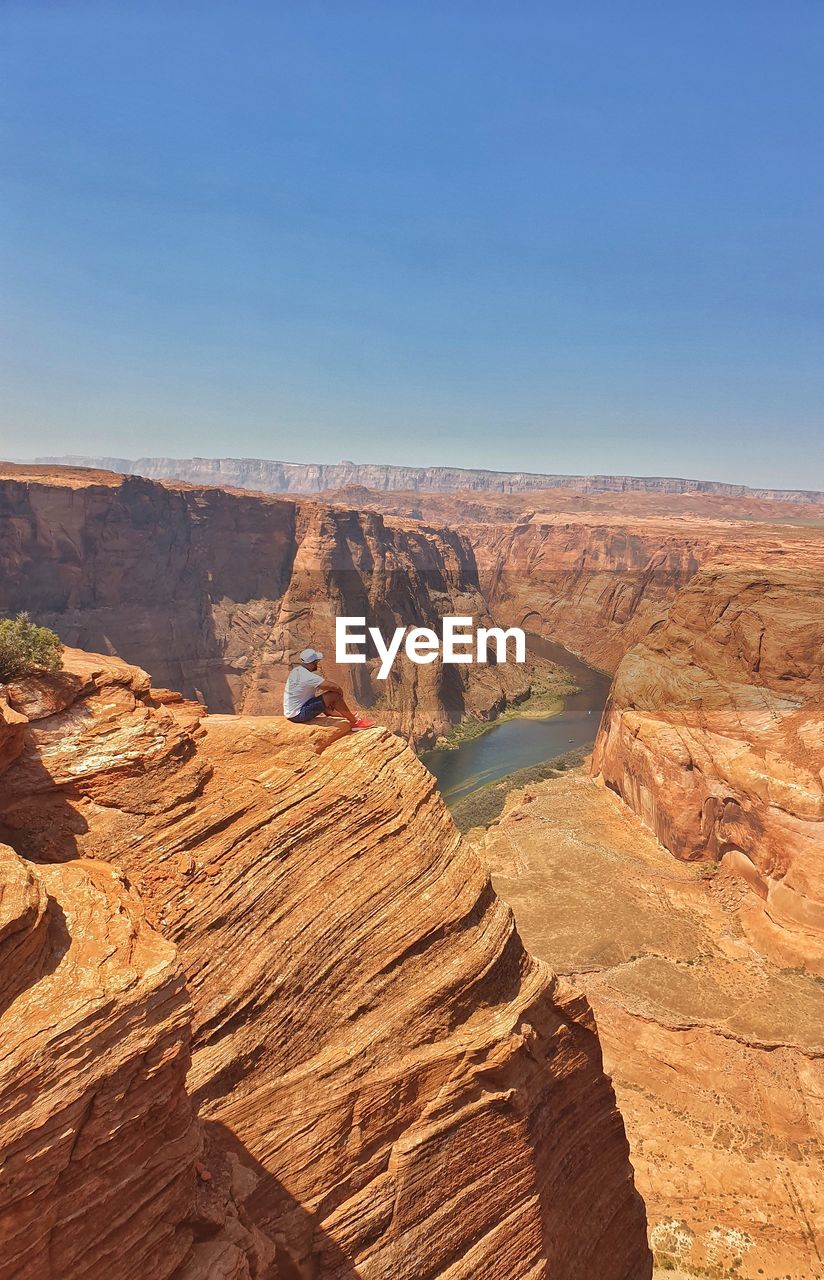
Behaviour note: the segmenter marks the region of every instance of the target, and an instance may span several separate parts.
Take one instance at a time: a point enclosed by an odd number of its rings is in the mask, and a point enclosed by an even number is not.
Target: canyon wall
[[[653,517],[681,523],[685,520],[740,522],[809,527],[824,522],[824,505],[774,497],[755,497],[749,492],[734,496],[700,490],[674,493],[651,490],[578,490],[563,488],[509,492],[490,490],[435,492],[369,489],[364,486],[352,485],[324,492],[324,499],[337,504],[407,518],[418,519],[437,526],[449,525],[460,528],[477,523],[513,523],[563,514],[568,520],[597,515],[604,521],[628,522]]]
[[[613,671],[628,647],[664,614],[672,599],[698,568],[699,558],[712,554],[713,538],[700,530],[673,528],[670,523],[636,521],[633,525],[617,522],[558,517],[527,518],[512,525],[472,525],[466,530],[474,548],[482,589],[492,611],[501,621],[554,639],[602,670]]]
[[[172,1276],[193,1244],[194,1160],[201,1147],[196,1121],[184,1084],[189,1060],[189,1004],[174,948],[146,924],[138,900],[111,866],[79,859],[65,867],[37,866],[0,844],[0,1033],[4,1050],[0,1070],[0,1240],[0,1276],[5,1280],[42,1280],[46,1277]]]
[[[614,671],[626,651],[664,617],[671,602],[700,566],[731,558],[745,565],[766,554],[793,554],[819,535],[808,527],[702,517],[635,515],[619,510],[514,514],[465,495],[421,498],[425,511],[461,526],[435,528],[417,519],[326,503],[176,486],[100,472],[7,468],[0,485],[0,610],[29,609],[68,643],[113,652],[143,665],[158,682],[204,700],[212,711],[272,712],[279,709],[283,683],[294,655],[308,642],[326,652],[325,670],[383,723],[425,746],[467,716],[486,719],[525,696],[543,673],[539,665],[418,666],[401,660],[386,681],[377,681],[374,656],[364,665],[334,665],[334,615],[364,615],[387,636],[400,624],[436,625],[444,614],[471,615],[479,625],[518,625],[560,642],[601,669]]]
[[[71,1241],[72,1257],[96,1256],[99,1214],[92,1232],[79,1214],[101,1161],[108,1161],[106,1194],[125,1222],[138,1222],[153,1159],[164,1161],[162,1224],[148,1223],[140,1246],[109,1250],[107,1277],[152,1275],[388,1280],[539,1280],[641,1280],[650,1274],[642,1203],[635,1192],[625,1139],[588,1007],[578,993],[525,953],[509,910],[496,897],[477,857],[459,838],[426,770],[398,738],[380,729],[334,741],[330,731],[265,717],[209,716],[177,695],[153,691],[145,674],[115,659],[73,652],[61,673],[7,686],[6,770],[0,778],[0,829],[21,886],[13,896],[11,939],[20,986],[6,1012],[18,1034],[48,1038],[54,1016],[66,1019],[70,1064],[35,1058],[49,1088],[58,1069],[64,1152],[52,1153],[51,1102],[9,1083],[0,1110],[0,1145],[29,1142],[47,1163],[47,1174],[17,1183],[18,1211],[48,1216],[51,1240]],[[65,904],[69,949],[42,967],[36,936],[46,894]],[[73,999],[85,993],[84,963],[107,1031],[96,1041],[96,1003],[78,1024]],[[189,1002],[192,1064],[187,1083],[199,1139],[181,1089]],[[53,1255],[23,1274],[68,1280]],[[142,1264],[154,1248],[164,1250],[161,1269]],[[197,1222],[194,1250],[184,1255],[189,1220]],[[112,1037],[137,1014],[134,1033]],[[26,1135],[34,1114],[45,1134]]]
[[[784,963],[824,970],[824,554],[812,545],[807,556],[766,555],[760,565],[716,564],[701,570],[677,597],[670,610],[623,659],[617,672],[596,745],[592,767],[677,858],[711,860],[733,872],[748,889],[748,905],[741,913],[746,932],[759,949]]]
[[[663,1276],[672,1274],[746,1280],[813,1280],[824,1273],[824,987],[816,977],[763,955],[746,937],[749,893],[730,867],[682,862],[665,850],[630,809],[581,769],[511,794],[500,822],[476,838],[479,851],[491,868],[497,890],[512,906],[527,947],[585,990],[595,1012],[605,1060],[626,1126],[638,1185],[646,1203],[650,1238]]]
[[[174,486],[101,472],[39,471],[7,466],[0,479],[0,611],[30,610],[39,622],[52,626],[67,644],[114,653],[144,666],[157,682],[203,700],[214,711],[279,712],[283,684],[298,651],[310,643],[327,654],[324,670],[387,725],[424,744],[469,714],[484,718],[528,693],[535,667],[398,663],[386,681],[377,680],[374,651],[365,665],[334,664],[334,615],[364,616],[389,637],[397,625],[436,625],[443,614],[472,615],[479,626],[492,623],[478,585],[473,552],[465,537],[456,532],[316,503]]]
[[[627,650],[665,620],[670,607],[701,567],[734,565],[757,576],[761,563],[786,563],[814,569],[824,561],[824,531],[802,527],[769,527],[754,523],[698,519],[581,515],[530,515],[510,525],[468,524],[464,530],[474,549],[481,589],[492,613],[503,623],[521,626],[556,640],[599,668],[614,672]]]
[[[721,482],[662,477],[583,476],[441,467],[412,467],[344,462],[334,464],[296,463],[247,458],[148,458],[132,459],[70,455],[37,458],[37,464],[100,468],[157,479],[176,479],[199,485],[226,485],[272,493],[293,492],[302,494],[338,489],[347,486],[362,486],[377,491],[394,489],[425,492],[466,491],[513,493],[558,488],[579,492],[644,493],[678,494],[700,493],[802,503],[824,503],[824,491],[762,489]]]

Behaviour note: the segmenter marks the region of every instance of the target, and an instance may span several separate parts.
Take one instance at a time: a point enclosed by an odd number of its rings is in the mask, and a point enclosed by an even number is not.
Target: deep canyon
[[[27,610],[69,644],[62,673],[7,685],[0,734],[5,1075],[0,1082],[0,1144],[5,1162],[0,1277],[413,1277],[632,1280],[651,1274],[646,1230],[660,1266],[693,1275],[812,1280],[822,1272],[824,1057],[824,508],[820,496],[675,482],[465,485],[423,477],[321,476],[330,492],[280,496],[76,468],[7,466],[0,476],[0,611]],[[288,662],[305,642],[329,649],[335,613],[364,614],[384,631],[454,613],[529,628],[613,676],[590,765],[512,793],[501,819],[460,839],[430,776],[403,740],[425,747],[463,721],[486,721],[564,678],[554,663],[458,668],[404,666],[381,688],[371,665],[338,670],[343,684],[387,727],[335,741],[327,729],[289,726],[277,715]]]

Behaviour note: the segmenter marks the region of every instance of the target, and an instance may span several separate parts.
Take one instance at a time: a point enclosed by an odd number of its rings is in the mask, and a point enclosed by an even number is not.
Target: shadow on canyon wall
[[[240,1168],[249,1179],[255,1178],[255,1188],[241,1202],[242,1213],[256,1226],[263,1230],[275,1246],[275,1257],[261,1280],[361,1280],[361,1273],[334,1240],[320,1227],[318,1217],[299,1203],[273,1174],[253,1155],[232,1130],[219,1121],[203,1119],[207,1147]]]
[[[47,944],[36,952],[33,961],[30,955],[25,956],[26,963],[16,964],[12,953],[11,962],[6,965],[0,981],[0,1016],[26,991],[46,976],[54,972],[69,949],[71,942],[64,911],[54,899],[50,897],[43,924],[48,931]]]

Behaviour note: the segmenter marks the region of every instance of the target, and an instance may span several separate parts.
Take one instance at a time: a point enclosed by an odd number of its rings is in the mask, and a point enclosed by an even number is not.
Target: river
[[[610,685],[610,677],[594,669],[560,645],[530,634],[527,639],[529,652],[553,661],[567,670],[581,691],[565,698],[563,711],[558,715],[535,719],[524,717],[504,721],[477,738],[471,739],[454,749],[430,751],[422,754],[422,760],[435,777],[447,805],[453,806],[481,787],[516,771],[580,748],[589,749],[593,744]]]

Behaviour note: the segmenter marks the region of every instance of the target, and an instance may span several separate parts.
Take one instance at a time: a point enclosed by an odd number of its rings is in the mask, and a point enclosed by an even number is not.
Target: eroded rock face
[[[784,556],[746,569],[734,564],[703,569],[677,598],[667,617],[627,654],[618,670],[596,746],[593,768],[678,858],[716,861],[735,874],[748,891],[742,925],[758,948],[783,963],[824,971],[824,616],[824,558],[817,552],[791,563]]]
[[[605,1060],[627,1128],[638,1185],[646,1203],[651,1242],[666,1274],[679,1274],[805,1280],[823,1273],[819,1217],[824,1198],[824,989],[812,976],[773,962],[748,941],[747,890],[724,862],[719,868],[680,862],[664,849],[625,805],[581,769],[512,794],[500,823],[473,836],[499,893],[513,906],[519,928],[530,951],[584,989],[595,1012]]]
[[[664,619],[671,605],[700,569],[738,567],[744,572],[763,564],[820,565],[824,552],[824,537],[801,526],[770,527],[763,524],[690,518],[633,517],[627,513],[531,514],[514,524],[470,524],[465,528],[475,551],[481,587],[492,612],[500,620],[554,638],[599,668],[614,672],[626,652]]]
[[[0,1112],[0,1276],[13,1280],[48,1280],[171,1277],[192,1250],[196,1158],[202,1141],[185,1085],[189,1059],[190,1007],[175,949],[147,924],[139,901],[114,866],[78,859],[63,866],[35,866],[3,844],[0,848]]]
[[[19,754],[22,749],[24,740],[24,727],[28,719],[10,705],[4,692],[0,690],[0,774]]]
[[[483,590],[496,617],[560,642],[600,669],[613,671],[628,647],[658,619],[713,546],[704,530],[674,528],[670,523],[640,520],[630,523],[606,519],[532,516],[512,525],[477,525],[470,528]]]
[[[380,729],[334,741],[330,730],[265,718],[208,716],[198,721],[197,709],[151,693],[142,674],[114,660],[69,657],[67,681],[76,680],[74,700],[29,724],[23,751],[5,772],[0,821],[14,846],[50,863],[53,876],[89,857],[116,864],[138,891],[152,920],[177,947],[194,1009],[190,1092],[201,1113],[215,1170],[227,1170],[242,1215],[266,1234],[283,1275],[375,1280],[562,1278],[566,1280],[632,1280],[650,1275],[642,1205],[635,1192],[622,1128],[586,1002],[524,951],[509,910],[498,900],[476,855],[461,843],[427,772],[400,740]],[[35,693],[11,689],[22,714]]]
[[[0,479],[0,611],[27,609],[70,645],[117,654],[146,668],[157,683],[201,699],[215,712],[280,713],[285,678],[300,649],[310,643],[327,654],[324,670],[353,697],[374,709],[381,722],[420,743],[430,742],[467,714],[486,718],[529,691],[533,667],[397,664],[388,680],[379,682],[374,652],[365,665],[334,664],[334,616],[365,616],[389,638],[397,626],[436,625],[444,614],[473,616],[478,626],[492,623],[479,587],[472,548],[461,534],[317,503],[161,485],[137,478],[76,471],[49,472],[6,466]]]

